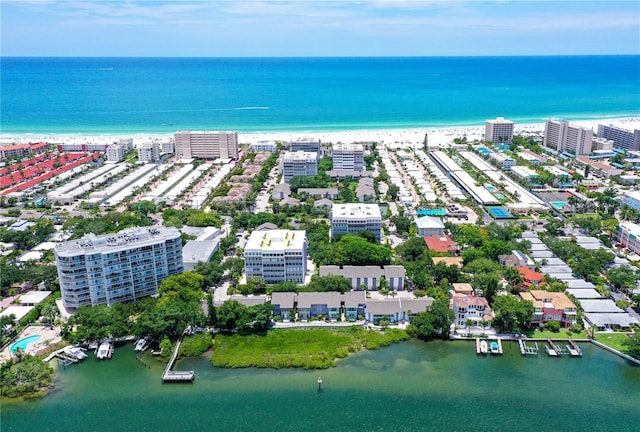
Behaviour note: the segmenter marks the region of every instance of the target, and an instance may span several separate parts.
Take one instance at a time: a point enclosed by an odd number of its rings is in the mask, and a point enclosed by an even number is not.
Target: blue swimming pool
[[[486,185],[486,189],[490,191],[490,192],[494,192],[498,189],[492,185]]]
[[[423,216],[427,215],[432,216],[444,216],[447,214],[446,210],[442,209],[421,209],[416,211],[416,212],[418,216]]]
[[[491,214],[490,215],[497,219],[512,218],[513,216],[507,211],[504,208],[500,207],[487,207],[487,211]]]
[[[559,202],[551,202],[551,205],[554,207],[562,209],[565,205],[565,202],[561,202],[557,201]]]
[[[499,193],[494,193],[494,195],[497,199],[501,200],[505,199],[505,196],[503,194]]]
[[[21,350],[26,350],[27,346],[32,343],[41,339],[41,335],[34,335],[23,338],[12,344],[10,348],[10,352],[13,353],[19,348],[23,349]]]

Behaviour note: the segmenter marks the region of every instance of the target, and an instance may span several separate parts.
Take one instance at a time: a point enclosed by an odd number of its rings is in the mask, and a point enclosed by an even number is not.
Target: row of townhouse
[[[405,270],[403,266],[399,265],[377,266],[341,266],[328,265],[319,267],[319,274],[321,277],[326,276],[341,276],[349,279],[352,290],[376,290],[380,289],[385,280],[388,284],[387,288],[393,291],[399,291],[404,290]]]
[[[274,316],[286,321],[296,318],[301,321],[306,321],[315,317],[322,317],[331,321],[348,320],[355,320],[363,318],[368,322],[377,323],[384,318],[391,323],[411,321],[417,313],[424,312],[433,303],[433,299],[428,297],[413,299],[396,298],[381,300],[367,299],[364,291],[352,291],[343,293],[337,292],[274,292],[271,297],[271,301]]]

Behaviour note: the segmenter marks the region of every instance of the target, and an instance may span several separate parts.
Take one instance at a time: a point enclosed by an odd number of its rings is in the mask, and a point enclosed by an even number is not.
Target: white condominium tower
[[[555,149],[560,152],[569,152],[576,156],[583,155],[588,155],[592,152],[593,131],[589,128],[585,128],[569,124],[567,121],[558,121],[548,120],[545,125],[544,142],[544,146]]]
[[[500,117],[499,117],[494,120],[487,120],[485,126],[485,141],[496,143],[511,143],[513,138],[514,122]]]
[[[247,279],[252,277],[261,279],[268,283],[277,283],[285,281],[300,283],[304,282],[306,271],[307,245],[306,232],[302,230],[270,230],[266,231],[252,231],[244,250],[246,274]]]
[[[122,230],[118,233],[98,236],[90,233],[81,239],[62,243],[54,248],[63,302],[65,307],[75,309],[81,306],[130,302],[156,294],[160,283],[166,278],[183,272],[182,245],[180,232],[174,227],[139,227]]]
[[[321,142],[319,139],[305,138],[301,138],[290,142],[290,151],[295,152],[301,151],[308,152],[315,152],[319,157],[321,153]]]
[[[219,158],[224,159],[229,158],[236,159],[238,155],[238,143],[237,132],[221,132],[199,131],[179,131],[175,133],[175,151],[178,158],[183,159],[199,158],[206,159],[214,159]]]
[[[381,235],[382,219],[380,210],[378,205],[374,204],[370,204],[348,203],[349,204],[334,204],[331,210],[331,237],[347,234],[356,234],[362,231],[370,231],[379,243],[381,240]]]
[[[296,151],[298,152],[285,152],[282,159],[282,171],[285,183],[289,183],[292,178],[296,176],[314,176],[318,174],[318,154],[314,152]]]
[[[603,138],[614,142],[614,148],[631,151],[636,151],[640,150],[640,129],[634,129],[633,132],[628,130],[616,127],[599,124],[597,134],[599,138]]]
[[[336,144],[332,146],[333,171],[362,171],[364,164],[364,150],[362,144]]]

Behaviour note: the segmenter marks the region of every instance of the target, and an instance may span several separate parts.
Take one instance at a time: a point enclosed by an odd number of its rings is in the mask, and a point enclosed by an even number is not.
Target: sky
[[[479,1],[332,0],[328,1],[175,0],[171,1],[51,0],[0,0],[1,56],[98,56],[215,57],[350,56],[436,56],[640,54],[640,2],[636,0],[614,1],[527,1],[523,0]]]

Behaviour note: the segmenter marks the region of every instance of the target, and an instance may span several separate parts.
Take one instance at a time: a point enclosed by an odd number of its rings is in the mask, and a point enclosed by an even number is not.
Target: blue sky
[[[640,1],[624,1],[408,1],[402,0],[264,1],[216,0],[203,1],[15,0],[0,0],[2,56],[368,56],[496,55],[617,54],[640,54]]]

